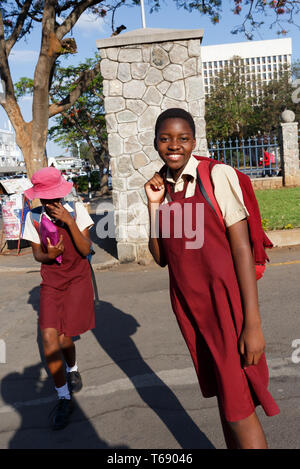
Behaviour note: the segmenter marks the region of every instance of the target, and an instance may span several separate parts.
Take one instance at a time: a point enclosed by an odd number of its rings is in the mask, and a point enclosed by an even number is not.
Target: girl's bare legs
[[[66,380],[64,368],[63,358],[60,346],[58,333],[56,329],[52,328],[46,328],[41,331],[44,353],[50,373],[53,378],[56,388],[61,387],[66,384]]]
[[[65,360],[67,364],[70,368],[74,366],[76,362],[76,353],[75,346],[71,337],[67,337],[63,334],[62,333],[59,337],[59,341],[61,350]]]
[[[228,449],[268,449],[266,438],[259,420],[255,412],[248,417],[239,421],[233,422],[229,422],[225,419],[220,403],[219,404],[219,408],[223,431],[226,443]]]

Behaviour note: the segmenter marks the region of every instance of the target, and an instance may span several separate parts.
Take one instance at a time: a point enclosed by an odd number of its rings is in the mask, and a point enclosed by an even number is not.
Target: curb
[[[286,247],[300,245],[300,227],[295,229],[287,230],[281,230],[267,231],[266,234],[269,238],[275,247]],[[0,266],[0,274],[3,273],[16,272],[31,273],[40,272],[40,268],[33,265],[28,267],[10,267]],[[101,271],[108,270],[112,268],[117,265],[121,264],[118,259],[111,259],[113,260],[106,261],[102,263],[96,263],[92,265],[94,271]]]
[[[39,273],[40,271],[40,267],[30,266],[32,267],[1,267],[0,265],[0,274],[3,273],[17,272],[22,273]],[[114,259],[102,263],[92,264],[93,270],[96,271],[101,271],[108,270],[116,265],[120,265],[120,261],[116,259]]]
[[[296,229],[286,230],[281,230],[267,231],[266,234],[269,238],[275,247],[284,247],[300,245],[300,228],[294,228]]]

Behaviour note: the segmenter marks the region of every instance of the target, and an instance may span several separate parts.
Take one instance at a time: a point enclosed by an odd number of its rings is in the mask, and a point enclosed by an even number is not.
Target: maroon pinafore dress
[[[169,268],[171,304],[180,328],[189,350],[194,364],[203,396],[208,397],[217,396],[227,421],[236,421],[246,418],[254,412],[256,405],[261,404],[269,417],[278,414],[280,410],[267,389],[268,383],[268,368],[264,354],[257,365],[243,368],[238,348],[238,339],[241,333],[243,322],[243,314],[240,293],[235,271],[229,242],[224,228],[216,215],[202,194],[197,183],[194,196],[185,198],[187,180],[183,191],[174,193],[170,184],[166,183],[172,202],[161,205],[159,214],[160,226],[160,244]],[[197,229],[204,229],[204,242],[201,248],[187,249],[187,243],[197,239],[185,236],[185,225],[192,222],[192,229],[195,230],[197,217],[196,204],[204,204],[204,222]],[[175,214],[177,208],[181,212],[182,236],[178,236],[178,226],[174,230],[174,220],[180,220]],[[162,237],[162,223],[171,219],[169,237]],[[186,204],[190,204],[189,209],[185,211]]]
[[[57,226],[59,234],[63,236],[64,251],[62,257],[62,263],[58,264],[55,260],[52,264],[41,264],[41,274],[42,278],[40,300],[40,313],[39,322],[41,329],[49,328],[53,328],[57,329],[58,333],[69,337],[73,337],[81,334],[95,327],[94,302],[94,296],[91,278],[91,272],[88,260],[79,253],[75,246],[70,233],[66,226]]]

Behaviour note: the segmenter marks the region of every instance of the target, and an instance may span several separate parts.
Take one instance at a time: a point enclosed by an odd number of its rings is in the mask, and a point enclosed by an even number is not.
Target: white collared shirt
[[[84,206],[84,204],[80,202],[75,202],[76,219],[75,220],[78,227],[81,232],[86,228],[90,228],[94,223],[92,219]],[[21,238],[37,244],[40,244],[40,238],[36,229],[32,221],[30,211],[26,217],[23,235]],[[63,205],[65,209],[70,212],[74,212],[72,208],[68,203],[64,203]],[[50,219],[51,219],[46,213],[45,211],[42,211],[41,215],[44,214]]]
[[[211,172],[211,176],[214,188],[214,194],[221,211],[226,227],[230,226],[245,218],[249,215],[244,203],[242,192],[237,175],[234,168],[225,164],[221,165],[218,164],[214,166]],[[174,192],[181,191],[183,190],[186,176],[192,176],[187,186],[185,197],[192,197],[195,192],[196,184],[197,166],[199,165],[199,161],[195,158],[191,156],[182,173],[176,182],[174,180],[168,167],[166,177],[169,182],[174,184]],[[170,202],[171,200],[170,196],[167,192],[164,203]]]

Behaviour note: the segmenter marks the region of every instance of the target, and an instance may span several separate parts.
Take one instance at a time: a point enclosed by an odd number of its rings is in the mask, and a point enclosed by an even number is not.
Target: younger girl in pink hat
[[[35,172],[31,180],[33,187],[25,191],[25,196],[31,200],[36,198],[40,199],[42,205],[27,215],[24,228],[23,239],[30,240],[35,260],[41,263],[41,274],[42,278],[40,298],[40,308],[39,325],[41,330],[44,353],[50,372],[53,378],[58,396],[58,404],[54,410],[52,422],[52,430],[58,430],[64,428],[68,423],[73,408],[72,393],[80,390],[82,386],[81,376],[78,371],[75,348],[72,337],[79,335],[95,327],[94,314],[94,301],[90,267],[87,257],[90,251],[91,243],[89,233],[89,229],[94,223],[82,203],[75,202],[75,215],[70,204],[62,204],[61,199],[69,193],[72,187],[72,182],[67,182],[57,168],[49,167]],[[42,243],[40,230],[44,222],[51,226],[58,234],[59,242],[52,244],[48,236],[46,246]],[[64,368],[64,360],[67,365],[67,377]]]

